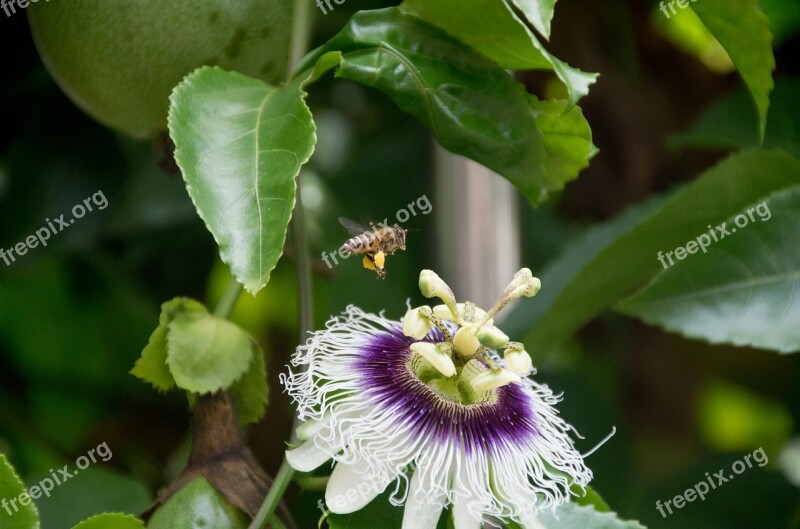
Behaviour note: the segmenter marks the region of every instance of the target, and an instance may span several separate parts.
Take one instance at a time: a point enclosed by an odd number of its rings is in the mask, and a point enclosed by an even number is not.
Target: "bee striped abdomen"
[[[362,253],[371,250],[376,238],[370,233],[366,232],[353,237],[344,243],[342,248],[352,253]]]

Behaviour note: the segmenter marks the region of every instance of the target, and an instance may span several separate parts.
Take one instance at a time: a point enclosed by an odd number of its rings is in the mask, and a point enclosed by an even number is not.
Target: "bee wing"
[[[362,234],[372,232],[369,228],[365,227],[346,217],[341,216],[339,219],[340,224],[347,230],[350,235],[354,236]]]

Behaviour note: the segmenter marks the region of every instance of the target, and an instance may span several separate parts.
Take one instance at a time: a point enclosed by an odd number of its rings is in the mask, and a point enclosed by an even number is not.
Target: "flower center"
[[[423,296],[440,298],[445,304],[433,307],[423,306],[408,311],[403,320],[403,334],[418,340],[409,347],[412,353],[410,369],[418,378],[445,399],[465,404],[485,402],[496,388],[521,381],[519,375],[529,373],[533,364],[522,343],[510,342],[509,337],[494,325],[493,317],[513,300],[523,296],[530,297],[536,294],[541,286],[539,280],[533,277],[529,269],[523,269],[515,275],[490,311],[484,311],[471,302],[457,303],[452,291],[440,277],[430,270],[422,270],[419,282]],[[443,340],[438,342],[424,340],[434,326],[440,331]],[[498,348],[504,348],[505,368],[497,362],[491,352]]]
[[[471,383],[473,377],[487,370],[487,366],[477,359],[458,365],[454,376],[445,376],[420,354],[411,354],[407,367],[411,373],[442,399],[451,402],[464,405],[470,405],[496,401],[496,392],[493,388],[477,392]]]

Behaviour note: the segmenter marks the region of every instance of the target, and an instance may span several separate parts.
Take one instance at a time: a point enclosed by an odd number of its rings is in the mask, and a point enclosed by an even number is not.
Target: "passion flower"
[[[532,371],[530,357],[521,344],[513,342],[494,325],[493,317],[514,298],[536,295],[541,283],[525,268],[516,275],[493,307],[486,312],[470,302],[458,304],[450,288],[433,271],[422,271],[419,284],[424,296],[441,298],[443,305],[410,309],[402,321],[394,321],[350,307],[300,347],[291,359],[296,371],[281,378],[297,405],[300,418],[307,421],[297,431],[304,444],[287,452],[287,461],[298,471],[312,471],[332,458],[336,462],[326,490],[326,503],[332,512],[343,514],[360,510],[395,481],[392,504],[405,504],[403,529],[435,529],[444,507],[451,506],[456,529],[478,529],[483,521],[511,519],[527,528],[539,528],[538,512],[555,508],[569,499],[575,485],[580,491],[593,477],[569,435],[573,428],[560,418],[554,406],[560,399],[547,387],[524,376]],[[504,360],[496,349],[504,348]]]

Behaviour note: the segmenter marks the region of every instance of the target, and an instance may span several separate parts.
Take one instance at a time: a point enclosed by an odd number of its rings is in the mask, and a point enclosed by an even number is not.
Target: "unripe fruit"
[[[155,511],[147,524],[147,529],[247,529],[249,522],[248,516],[231,504],[214,489],[205,478],[198,477],[177,492]]]
[[[46,67],[65,93],[79,106],[99,122],[138,138],[152,137],[165,130],[170,91],[186,75],[201,65],[216,65],[277,84],[285,78],[290,44],[292,2],[284,0],[71,0],[51,0],[32,4],[27,10],[35,42]]]

